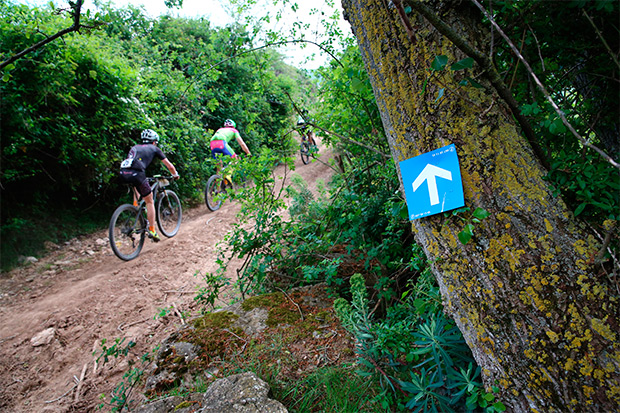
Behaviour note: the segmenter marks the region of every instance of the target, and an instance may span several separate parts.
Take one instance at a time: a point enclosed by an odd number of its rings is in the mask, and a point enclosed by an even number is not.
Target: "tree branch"
[[[318,47],[329,55],[335,61],[342,67],[344,66],[337,57],[326,48],[322,45],[313,41],[301,39],[296,40],[280,41],[278,42],[270,43],[254,48],[237,53],[229,57],[211,65],[211,66],[197,75],[194,79],[187,87],[180,96],[179,101],[184,96],[195,81],[201,78],[201,77],[215,68],[229,61],[246,54],[263,49],[276,46],[281,46],[287,44],[308,43],[314,45]]]
[[[592,149],[598,153],[613,166],[620,169],[620,164],[604,152],[604,151],[592,144],[586,139],[580,135],[568,121],[563,111],[560,109],[544,86],[535,74],[529,64],[507,36],[495,21],[492,16],[490,16],[481,4],[476,0],[471,0],[482,12],[489,20],[493,26],[497,29],[499,33],[504,39],[518,58],[524,65],[526,69],[538,87],[564,124],[575,137],[579,140],[581,144]]]
[[[593,21],[585,9],[582,9],[582,12],[594,29],[597,35],[605,47],[612,59],[618,67],[620,70],[620,63],[618,60],[617,56],[615,55],[610,47],[606,41],[603,37],[602,34]]]
[[[49,37],[14,55],[8,59],[0,63],[0,70],[31,52],[45,45],[66,34],[77,31],[82,27],[80,20],[82,3],[83,5],[83,0],[77,0],[75,4],[71,3],[70,4],[73,11],[73,25],[68,28],[64,29]]]
[[[429,8],[421,2],[413,0],[407,0],[407,4],[423,16],[443,35],[447,38],[458,48],[468,56],[472,57],[482,68],[487,74],[488,79],[499,95],[506,103],[509,107],[513,115],[521,127],[527,139],[539,160],[544,167],[549,169],[550,167],[545,154],[538,143],[534,130],[526,117],[521,114],[518,103],[510,91],[493,65],[491,60],[485,56],[454,31],[455,30],[445,23]]]

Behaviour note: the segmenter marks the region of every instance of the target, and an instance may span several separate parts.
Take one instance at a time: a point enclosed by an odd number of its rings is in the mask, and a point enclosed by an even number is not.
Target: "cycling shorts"
[[[212,156],[215,159],[217,155],[223,155],[230,156],[236,158],[237,156],[234,151],[230,147],[226,141],[222,140],[215,140],[210,142],[210,145]]]
[[[133,185],[139,193],[143,198],[147,196],[151,193],[151,188],[146,178],[145,172],[129,169],[121,169],[120,174],[121,181],[125,183]]]

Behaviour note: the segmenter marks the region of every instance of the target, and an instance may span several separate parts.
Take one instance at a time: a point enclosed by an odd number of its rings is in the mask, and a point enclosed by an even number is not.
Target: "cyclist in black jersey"
[[[134,186],[134,205],[137,205],[137,201],[136,190],[145,201],[149,226],[148,231],[149,236],[157,243],[160,239],[155,229],[155,212],[153,196],[150,186],[146,178],[145,170],[151,163],[155,157],[161,160],[176,180],[180,177],[173,165],[157,145],[160,136],[154,131],[150,129],[146,129],[141,133],[142,144],[133,146],[129,152],[127,158],[121,163],[120,176],[122,181]]]

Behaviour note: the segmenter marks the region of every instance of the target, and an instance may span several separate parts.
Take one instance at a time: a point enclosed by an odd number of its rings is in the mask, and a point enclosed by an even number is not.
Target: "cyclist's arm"
[[[239,134],[237,134],[236,139],[239,144],[245,153],[249,156],[251,155],[249,148],[247,146]]]
[[[167,168],[174,177],[178,177],[179,176],[173,164],[166,158],[162,160],[162,162]]]

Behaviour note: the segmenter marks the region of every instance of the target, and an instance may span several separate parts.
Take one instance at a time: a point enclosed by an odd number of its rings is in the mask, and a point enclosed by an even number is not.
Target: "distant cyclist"
[[[238,157],[229,144],[235,138],[245,153],[250,157],[251,154],[249,149],[241,137],[237,129],[234,121],[230,119],[226,119],[223,127],[217,130],[210,140],[210,147],[213,159],[215,159],[218,154],[221,155],[231,156],[233,159]]]
[[[310,145],[312,145],[316,147],[316,142],[314,138],[314,132],[310,129],[305,120],[303,116],[299,115],[301,116],[298,116],[297,125],[297,129],[299,129],[301,135],[303,140],[306,136],[309,141]],[[305,110],[304,113],[305,115]]]
[[[136,190],[145,201],[149,226],[148,231],[148,235],[156,242],[161,240],[155,229],[155,212],[153,196],[151,189],[146,177],[145,170],[151,163],[155,157],[159,158],[176,180],[180,177],[173,165],[157,145],[160,136],[154,131],[150,129],[146,129],[141,133],[142,144],[136,145],[131,148],[126,159],[121,164],[120,177],[123,182],[133,185],[134,189],[134,205],[137,205],[137,201]]]

